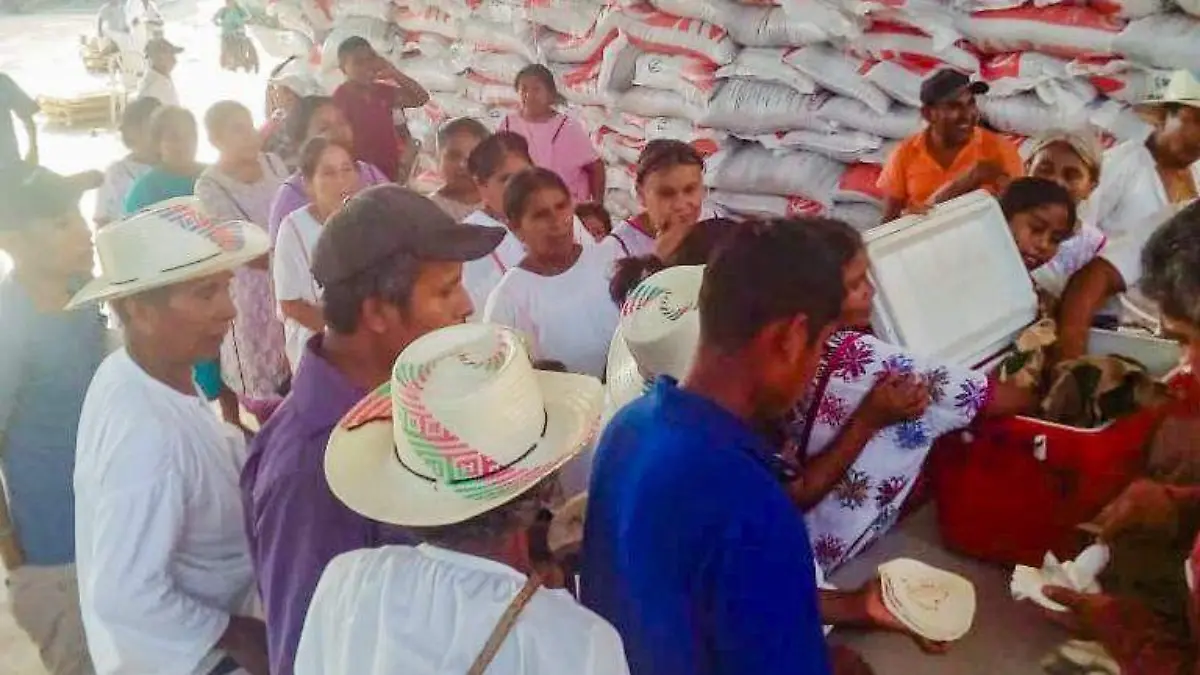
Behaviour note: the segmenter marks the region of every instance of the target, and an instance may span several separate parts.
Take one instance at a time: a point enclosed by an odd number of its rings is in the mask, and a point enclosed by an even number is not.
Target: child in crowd
[[[561,98],[550,70],[541,64],[532,64],[521,70],[517,76],[514,84],[520,99],[520,111],[508,115],[501,123],[500,130],[518,133],[527,140],[531,157],[536,165],[554,171],[564,180],[576,202],[593,201],[602,202],[605,196],[605,165],[598,155],[582,125],[577,121],[554,109]]]
[[[300,100],[294,112],[288,117],[287,136],[297,143],[297,168],[299,164],[299,148],[313,138],[324,137],[347,147],[353,147],[354,133],[346,116],[331,98],[322,96],[306,96]],[[281,221],[296,210],[308,205],[309,197],[302,173],[297,170],[280,188],[272,204],[268,224],[269,232],[274,243]],[[366,162],[356,161],[360,189],[388,182],[387,177],[376,167]]]
[[[518,264],[507,271],[488,299],[484,313],[484,321],[514,327],[532,338],[531,354],[536,358],[560,361],[571,372],[599,377],[603,375],[609,344],[618,320],[617,308],[608,299],[608,278],[612,260],[600,247],[585,248],[576,241],[573,207],[569,191],[561,177],[547,169],[535,168],[514,175],[505,191],[504,204],[510,233],[518,238],[525,248],[525,254]]]
[[[255,47],[246,34],[245,27],[251,17],[248,11],[239,6],[237,0],[226,0],[224,6],[217,11],[213,18],[213,23],[221,29],[221,40],[220,63],[223,69],[235,72],[240,69],[257,74],[259,67],[258,56]]]
[[[206,167],[196,161],[198,138],[197,121],[190,111],[179,107],[167,105],[159,108],[154,114],[150,126],[150,145],[156,154],[156,161],[153,167],[133,183],[124,202],[124,215],[130,215],[159,202],[173,198],[193,195],[196,181]]]
[[[366,39],[356,36],[346,39],[338,48],[338,63],[347,79],[334,93],[334,100],[346,115],[354,132],[354,153],[356,159],[376,165],[391,181],[406,182],[407,176],[401,176],[401,160],[405,148],[411,141],[406,124],[396,124],[397,110],[402,119],[404,109],[424,106],[429,100],[429,94],[421,85],[405,75],[378,54]]]
[[[612,233],[612,223],[610,215],[601,203],[593,202],[586,202],[576,205],[576,216],[596,241],[600,242]]]
[[[699,221],[706,192],[703,181],[704,161],[701,155],[688,144],[673,140],[655,140],[648,143],[640,155],[636,170],[636,191],[645,211],[617,225],[606,242],[615,257],[638,257],[655,254],[664,259],[687,237],[692,227]]]
[[[451,120],[440,128],[437,135],[438,153],[443,186],[431,195],[430,199],[455,220],[460,222],[480,207],[480,191],[467,166],[468,158],[476,147],[491,134],[488,129],[476,119],[463,117]]]
[[[1102,161],[1102,147],[1093,134],[1081,132],[1054,131],[1035,139],[1026,166],[1028,175],[1053,181],[1066,189],[1073,199],[1082,220],[1088,208],[1089,199],[1099,183]],[[1081,222],[1075,235],[1063,243],[1057,255],[1033,274],[1040,288],[1055,296],[1061,295],[1070,277],[1092,260],[1106,242],[1106,237],[1093,223]]]
[[[102,227],[123,217],[125,199],[134,183],[150,171],[157,162],[158,153],[151,131],[151,121],[154,114],[162,105],[156,98],[143,98],[132,102],[124,109],[119,129],[123,143],[130,152],[127,156],[109,166],[104,175],[104,181],[97,195],[94,221],[97,227]]]
[[[1043,178],[1027,177],[1013,180],[1001,195],[1000,204],[1026,268],[1032,273],[1041,268],[1055,258],[1061,246],[1075,234],[1078,224],[1075,197],[1058,183]]]
[[[309,192],[310,204],[295,211],[282,221],[276,243],[272,268],[276,295],[284,324],[287,358],[294,375],[308,338],[324,329],[325,324],[321,302],[322,292],[311,272],[313,254],[324,224],[351,197],[359,191],[361,186],[352,151],[346,145],[321,137],[316,137],[307,142],[301,152],[301,170]]]

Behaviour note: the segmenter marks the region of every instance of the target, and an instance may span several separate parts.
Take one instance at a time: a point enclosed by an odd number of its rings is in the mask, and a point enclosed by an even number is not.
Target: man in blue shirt
[[[706,268],[700,296],[701,340],[690,373],[682,383],[661,377],[649,393],[617,413],[600,440],[593,469],[583,550],[582,589],[584,603],[614,624],[622,635],[633,675],[823,675],[830,671],[808,537],[801,514],[781,488],[773,448],[755,430],[794,407],[812,380],[823,346],[835,326],[844,294],[842,272],[827,244],[796,220],[751,227],[734,237]]]
[[[75,576],[74,499],[72,487],[77,431],[84,396],[94,373],[107,351],[104,320],[95,307],[66,311],[62,309],[92,269],[92,237],[78,209],[79,191],[72,181],[36,167],[28,175],[0,177],[0,248],[13,258],[14,270],[0,281],[0,393],[0,466],[9,500],[10,524],[0,523],[0,553],[8,570],[14,618],[37,644],[46,667],[53,675],[79,675],[92,672],[82,629]]]

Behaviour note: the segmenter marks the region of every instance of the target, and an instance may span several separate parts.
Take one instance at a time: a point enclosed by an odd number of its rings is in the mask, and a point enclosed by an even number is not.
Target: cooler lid
[[[980,365],[1012,343],[1018,333],[1036,319],[1037,296],[998,202],[985,191],[977,191],[939,205],[926,215],[905,216],[864,233],[870,264],[870,276],[876,288],[871,324],[880,338],[931,360],[974,367]]]

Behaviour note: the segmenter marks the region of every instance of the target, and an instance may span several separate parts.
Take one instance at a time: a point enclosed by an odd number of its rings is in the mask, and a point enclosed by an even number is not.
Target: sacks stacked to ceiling
[[[972,73],[993,87],[979,103],[988,123],[1017,140],[1054,128],[1095,128],[1112,142],[1143,137],[1150,129],[1129,106],[1160,86],[1170,69],[1200,64],[1200,0],[1035,0],[713,0],[332,0],[320,69],[330,83],[336,83],[336,44],[350,34],[364,35],[383,54],[431,90],[433,100],[424,115],[409,116],[424,138],[446,118],[470,114],[494,125],[517,103],[512,80],[522,65],[545,62],[555,74],[569,110],[590,129],[609,168],[608,205],[617,217],[636,210],[631,165],[648,140],[665,136],[692,142],[712,156],[708,176],[713,202],[734,215],[833,214],[865,228],[878,222],[881,196],[874,185],[885,157],[900,139],[921,129],[918,93],[922,79],[941,67]],[[271,11],[310,28],[325,20],[318,0],[278,0]]]

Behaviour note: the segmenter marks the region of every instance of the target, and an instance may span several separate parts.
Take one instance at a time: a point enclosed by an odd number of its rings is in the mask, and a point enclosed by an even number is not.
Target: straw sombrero
[[[72,299],[66,308],[70,309],[92,302],[108,301],[234,269],[266,254],[269,249],[269,236],[260,226],[241,221],[219,222],[206,217],[195,197],[184,197],[165,201],[97,231],[95,246],[102,273],[87,284]]]
[[[686,375],[699,341],[700,328],[698,302],[704,266],[678,266],[665,269],[649,277],[636,287],[622,307],[620,322],[610,347],[606,372],[606,418],[645,393],[654,377],[667,374],[679,380]]]
[[[332,492],[352,510],[377,521],[411,527],[436,527],[462,522],[513,500],[573,459],[595,435],[603,394],[599,381],[589,376],[534,370],[521,338],[509,329],[489,324],[466,324],[437,330],[413,342],[398,358],[389,381],[362,400],[339,422],[328,443],[324,468]]]
[[[1150,98],[1142,101],[1141,105],[1156,105],[1168,103],[1175,103],[1200,108],[1200,80],[1188,70],[1178,70],[1173,73],[1159,92]]]

